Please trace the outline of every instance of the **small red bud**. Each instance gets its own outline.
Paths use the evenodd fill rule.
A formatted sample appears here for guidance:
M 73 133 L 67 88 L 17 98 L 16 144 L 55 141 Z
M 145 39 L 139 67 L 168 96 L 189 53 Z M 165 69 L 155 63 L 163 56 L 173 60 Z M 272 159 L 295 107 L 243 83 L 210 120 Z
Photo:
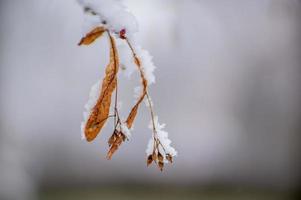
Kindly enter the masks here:
M 126 35 L 126 30 L 124 29 L 122 29 L 119 33 L 120 38 L 122 39 L 126 39 L 125 33 Z

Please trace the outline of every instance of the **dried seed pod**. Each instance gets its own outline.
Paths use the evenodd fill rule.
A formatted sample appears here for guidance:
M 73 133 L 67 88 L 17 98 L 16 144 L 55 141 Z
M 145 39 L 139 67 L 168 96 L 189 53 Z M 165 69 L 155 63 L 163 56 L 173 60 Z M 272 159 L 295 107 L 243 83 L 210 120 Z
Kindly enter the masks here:
M 158 154 L 158 158 L 159 162 L 163 162 L 164 159 L 161 153 L 159 151 Z
M 116 138 L 116 128 L 114 132 L 112 135 L 109 139 L 108 142 L 109 146 L 110 146 L 115 142 Z
M 157 159 L 157 155 L 155 151 L 153 151 L 152 157 L 155 162 Z
M 115 136 L 113 135 L 109 138 L 108 143 L 109 147 L 110 146 L 114 143 L 115 139 Z
M 116 145 L 119 146 L 120 146 L 123 141 L 123 138 L 121 134 L 120 133 L 117 137 L 116 141 Z
M 172 157 L 170 154 L 168 154 L 167 153 L 166 158 L 171 164 L 173 162 Z
M 126 138 L 125 134 L 122 133 L 122 136 L 121 134 L 123 142 L 125 141 L 127 137 Z
M 152 155 L 149 155 L 147 158 L 147 166 L 148 166 L 153 162 L 153 158 Z
M 159 169 L 162 171 L 163 171 L 164 165 L 164 163 L 160 161 L 159 160 L 158 165 Z
M 110 159 L 111 159 L 112 156 L 116 151 L 122 143 L 124 141 L 125 137 L 125 136 L 122 132 L 117 130 L 116 128 L 114 131 L 114 132 L 110 138 L 108 142 L 110 147 L 109 152 L 108 150 L 107 158 Z
M 113 144 L 110 149 L 107 155 L 107 159 L 109 160 L 113 157 L 112 156 L 114 153 L 118 148 L 118 146 L 114 144 Z

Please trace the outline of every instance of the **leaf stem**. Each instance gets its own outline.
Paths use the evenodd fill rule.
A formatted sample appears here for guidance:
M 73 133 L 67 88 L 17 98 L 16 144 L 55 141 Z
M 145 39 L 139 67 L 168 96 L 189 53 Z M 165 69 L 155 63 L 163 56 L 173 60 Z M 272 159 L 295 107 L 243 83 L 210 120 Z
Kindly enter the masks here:
M 114 126 L 116 127 L 118 122 L 120 122 L 120 120 L 117 106 L 118 100 L 118 76 L 116 72 L 117 71 L 116 58 L 115 51 L 113 51 L 114 57 L 114 62 L 115 66 L 114 70 L 114 74 L 116 74 L 116 82 L 115 95 L 114 112 Z M 111 46 L 113 47 L 111 48 L 114 48 L 113 41 L 113 39 L 111 35 L 109 30 L 106 30 L 107 33 L 109 37 Z
M 139 60 L 133 47 L 127 38 L 126 37 L 126 41 L 131 50 L 131 51 L 136 62 L 136 64 L 138 67 L 141 77 L 144 78 L 145 76 L 143 70 L 141 69 L 141 65 Z M 154 138 L 156 134 L 157 136 L 156 125 L 155 127 L 154 117 L 154 113 L 151 100 L 150 101 L 150 97 L 147 90 L 147 84 L 146 87 L 146 92 L 147 102 L 148 100 L 150 110 L 152 123 L 153 126 Z
M 152 124 L 153 128 L 153 132 L 154 142 L 156 143 L 155 147 L 158 151 L 159 153 L 159 145 L 160 145 L 165 153 L 166 155 L 166 151 L 163 145 L 159 139 L 158 136 L 157 132 L 154 117 L 155 119 L 153 106 L 152 104 L 149 93 L 148 92 L 148 88 L 146 84 L 146 95 L 149 106 L 151 117 Z M 140 72 L 141 77 L 144 78 L 145 76 L 143 70 L 141 69 L 141 65 L 139 60 L 132 46 L 127 38 L 126 37 L 126 41 L 132 52 L 133 56 L 136 61 L 136 63 Z
M 151 114 L 151 118 L 153 129 L 154 144 L 155 143 L 157 144 L 154 146 L 157 150 L 159 153 L 159 145 L 160 145 L 165 153 L 166 155 L 166 150 L 160 140 L 159 140 L 157 132 L 154 117 L 155 119 L 154 111 L 152 103 L 150 96 L 148 92 L 148 88 L 146 84 L 146 95 L 149 106 L 150 114 Z M 135 52 L 133 47 L 127 38 L 126 37 L 126 41 L 132 52 L 134 58 L 138 67 L 141 77 L 144 78 L 145 76 L 143 70 L 142 70 L 140 62 Z

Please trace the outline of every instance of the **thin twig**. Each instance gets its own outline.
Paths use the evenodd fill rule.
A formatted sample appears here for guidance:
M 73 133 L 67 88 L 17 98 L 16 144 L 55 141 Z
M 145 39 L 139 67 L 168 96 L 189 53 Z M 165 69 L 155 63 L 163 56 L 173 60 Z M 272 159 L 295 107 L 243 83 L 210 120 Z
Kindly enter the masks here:
M 118 100 L 118 75 L 116 73 L 117 68 L 116 63 L 117 63 L 116 61 L 115 48 L 113 51 L 114 57 L 113 55 L 114 59 L 114 63 L 115 65 L 114 70 L 114 74 L 116 74 L 116 80 L 115 97 L 114 114 L 115 115 L 114 118 L 114 123 L 115 129 L 117 125 L 120 120 L 118 112 L 117 104 Z M 106 30 L 107 33 L 109 37 L 112 49 L 113 47 L 114 49 L 113 40 L 113 39 L 109 31 L 110 30 Z
M 141 77 L 143 78 L 145 77 L 144 73 L 141 68 L 139 59 L 138 59 L 133 47 L 132 46 L 128 39 L 126 37 L 126 41 L 131 50 L 132 53 L 135 60 L 136 60 L 136 64 L 139 70 Z M 154 138 L 157 133 L 155 124 L 154 119 L 154 113 L 152 105 L 149 94 L 148 93 L 147 89 L 146 87 L 146 91 L 147 101 L 148 101 L 150 110 L 152 123 L 153 126 Z M 147 85 L 146 86 L 147 88 Z
M 156 127 L 154 119 L 154 111 L 153 106 L 151 101 L 150 96 L 147 89 L 149 88 L 146 88 L 146 95 L 149 106 L 151 117 L 153 129 L 154 136 L 153 134 L 154 139 L 154 143 L 156 143 L 155 147 L 158 151 L 159 153 L 159 145 L 160 145 L 165 153 L 166 153 L 166 151 L 163 145 L 159 139 L 157 133 Z M 126 37 L 126 41 L 132 52 L 134 59 L 136 59 L 137 62 L 136 63 L 140 72 L 141 77 L 144 78 L 145 76 L 143 70 L 141 68 L 139 59 L 138 59 L 133 47 L 132 46 L 127 38 Z

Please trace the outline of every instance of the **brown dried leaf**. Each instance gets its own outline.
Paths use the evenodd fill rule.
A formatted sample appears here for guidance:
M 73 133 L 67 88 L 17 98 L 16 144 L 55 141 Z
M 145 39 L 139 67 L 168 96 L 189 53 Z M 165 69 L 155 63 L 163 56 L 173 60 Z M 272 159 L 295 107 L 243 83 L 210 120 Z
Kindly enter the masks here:
M 104 27 L 96 27 L 96 28 L 92 30 L 92 31 L 87 34 L 86 35 L 86 36 L 82 38 L 80 42 L 79 41 L 78 45 L 90 45 L 92 43 L 103 34 L 106 30 Z
M 152 155 L 149 155 L 147 158 L 147 166 L 148 166 L 153 162 L 153 158 Z
M 134 121 L 137 114 L 137 113 L 139 106 L 143 100 L 145 96 L 147 93 L 147 80 L 146 80 L 142 71 L 141 66 L 139 59 L 135 56 L 134 59 L 136 64 L 139 69 L 142 82 L 143 89 L 142 93 L 139 98 L 135 105 L 134 106 L 131 110 L 131 111 L 127 118 L 126 122 L 129 129 L 132 127 Z
M 85 127 L 85 134 L 87 141 L 92 141 L 98 134 L 108 119 L 111 102 L 111 97 L 116 87 L 117 83 L 117 74 L 119 67 L 119 59 L 114 39 L 110 36 L 111 47 L 110 50 L 110 61 L 106 68 L 105 76 L 102 83 L 102 87 L 101 92 L 99 98 L 90 115 Z

